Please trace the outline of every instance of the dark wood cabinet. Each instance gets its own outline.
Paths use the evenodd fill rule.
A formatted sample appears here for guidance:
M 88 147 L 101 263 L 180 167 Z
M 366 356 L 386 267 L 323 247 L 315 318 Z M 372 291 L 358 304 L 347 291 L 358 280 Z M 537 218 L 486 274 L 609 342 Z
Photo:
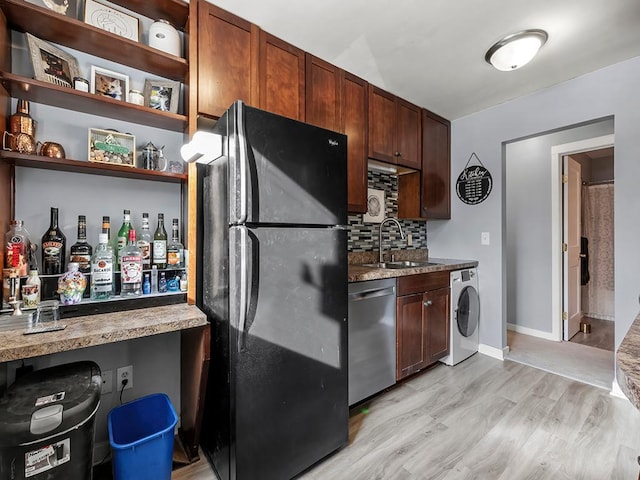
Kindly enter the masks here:
M 305 122 L 305 52 L 282 40 L 266 32 L 261 30 L 259 46 L 259 108 L 277 114 Z
M 396 306 L 396 329 L 397 353 L 396 376 L 399 380 L 432 365 L 449 353 L 450 296 L 449 279 L 449 271 L 415 275 L 398 278 L 398 296 Z
M 367 178 L 368 142 L 368 83 L 361 79 L 347 72 L 343 72 L 342 113 L 343 131 L 347 136 L 348 174 L 348 212 L 363 213 L 367 211 L 367 192 L 368 182 Z
M 250 105 L 258 105 L 258 45 L 260 32 L 257 26 L 207 2 L 199 1 L 198 22 L 197 28 L 198 44 L 197 66 L 198 70 L 197 99 L 198 112 L 215 117 L 221 116 L 234 101 L 239 99 Z
M 312 55 L 307 53 L 306 58 L 305 93 L 305 103 L 306 109 L 305 113 L 306 123 L 314 125 L 330 130 L 341 132 L 343 131 L 341 119 L 342 101 L 342 81 L 343 73 L 341 69 Z
M 428 219 L 451 219 L 451 193 L 450 188 L 451 184 L 450 171 L 450 122 L 443 118 L 423 108 L 422 113 L 422 212 L 422 216 Z
M 396 96 L 370 84 L 369 89 L 369 157 L 383 162 L 397 164 L 411 168 L 420 169 L 421 165 L 421 153 L 420 108 Z

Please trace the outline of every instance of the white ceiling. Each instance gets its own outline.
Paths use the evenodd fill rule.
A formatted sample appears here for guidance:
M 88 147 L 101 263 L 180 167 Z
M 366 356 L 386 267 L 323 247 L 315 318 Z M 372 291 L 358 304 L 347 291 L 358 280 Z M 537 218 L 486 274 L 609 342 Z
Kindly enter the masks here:
M 394 2 L 372 0 L 208 0 L 220 7 L 256 24 L 273 35 L 363 78 L 373 84 L 452 120 L 630 58 L 640 55 L 640 0 L 398 0 Z M 485 62 L 484 55 L 491 45 L 506 35 L 530 28 L 545 29 L 550 38 L 531 63 L 516 71 L 499 72 Z

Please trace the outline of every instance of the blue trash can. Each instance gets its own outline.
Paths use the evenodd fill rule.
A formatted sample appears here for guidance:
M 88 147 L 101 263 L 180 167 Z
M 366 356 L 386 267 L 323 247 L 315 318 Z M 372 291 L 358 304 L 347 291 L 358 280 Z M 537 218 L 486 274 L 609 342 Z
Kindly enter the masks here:
M 177 423 L 177 415 L 167 395 L 161 393 L 146 396 L 112 409 L 108 416 L 108 427 L 110 443 L 112 451 L 112 468 L 114 480 L 171 480 L 174 434 L 174 428 Z

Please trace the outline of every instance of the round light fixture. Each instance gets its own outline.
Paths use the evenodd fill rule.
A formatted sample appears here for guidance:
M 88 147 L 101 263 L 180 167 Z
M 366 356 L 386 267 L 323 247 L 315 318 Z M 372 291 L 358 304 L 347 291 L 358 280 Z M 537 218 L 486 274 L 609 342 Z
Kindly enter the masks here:
M 487 52 L 485 56 L 486 61 L 500 71 L 511 71 L 519 68 L 531 61 L 548 38 L 548 34 L 543 30 L 537 29 L 530 29 L 509 35 L 493 45 Z

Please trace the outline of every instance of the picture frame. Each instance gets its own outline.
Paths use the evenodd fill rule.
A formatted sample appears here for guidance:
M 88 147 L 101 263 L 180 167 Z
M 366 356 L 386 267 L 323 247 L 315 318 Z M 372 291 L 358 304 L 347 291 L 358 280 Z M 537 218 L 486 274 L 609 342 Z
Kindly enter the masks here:
M 84 22 L 90 25 L 131 40 L 137 42 L 139 41 L 139 19 L 136 17 L 110 7 L 94 0 L 85 0 Z
M 154 109 L 173 113 L 177 113 L 178 109 L 180 92 L 180 83 L 176 81 L 163 80 L 157 79 L 145 79 L 144 90 L 145 106 Z
M 36 80 L 42 81 L 69 88 L 73 88 L 73 77 L 79 77 L 79 69 L 77 59 L 69 54 L 54 46 L 26 32 L 28 46 Z
M 28 2 L 62 15 L 77 19 L 78 11 L 78 0 L 27 0 Z
M 383 190 L 368 188 L 367 199 L 367 212 L 363 216 L 363 221 L 371 223 L 381 223 L 385 216 L 386 207 L 385 204 L 385 191 Z
M 95 163 L 112 164 L 134 168 L 136 167 L 136 159 L 135 136 L 131 134 L 118 132 L 114 130 L 106 130 L 94 128 L 88 128 L 88 161 Z
M 129 76 L 96 66 L 91 66 L 90 83 L 90 92 L 96 94 L 122 101 L 126 101 L 129 88 Z

